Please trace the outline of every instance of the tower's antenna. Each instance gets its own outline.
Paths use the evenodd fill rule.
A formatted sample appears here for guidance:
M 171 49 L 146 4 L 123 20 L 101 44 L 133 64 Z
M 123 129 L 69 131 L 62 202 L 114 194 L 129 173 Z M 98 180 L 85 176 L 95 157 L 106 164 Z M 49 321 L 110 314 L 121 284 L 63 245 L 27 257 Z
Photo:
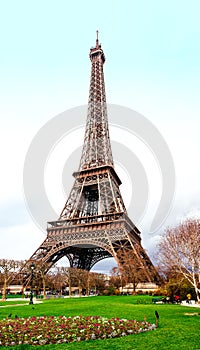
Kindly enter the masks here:
M 99 31 L 97 29 L 96 34 L 96 47 L 100 46 L 99 45 L 99 42 L 98 37 Z

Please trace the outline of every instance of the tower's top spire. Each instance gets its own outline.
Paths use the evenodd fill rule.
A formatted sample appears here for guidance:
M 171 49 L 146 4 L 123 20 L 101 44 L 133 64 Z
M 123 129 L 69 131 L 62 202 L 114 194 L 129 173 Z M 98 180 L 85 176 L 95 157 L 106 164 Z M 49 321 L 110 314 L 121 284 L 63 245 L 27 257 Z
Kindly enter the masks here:
M 98 33 L 99 33 L 97 29 L 96 34 L 96 48 L 100 47 L 99 46 Z

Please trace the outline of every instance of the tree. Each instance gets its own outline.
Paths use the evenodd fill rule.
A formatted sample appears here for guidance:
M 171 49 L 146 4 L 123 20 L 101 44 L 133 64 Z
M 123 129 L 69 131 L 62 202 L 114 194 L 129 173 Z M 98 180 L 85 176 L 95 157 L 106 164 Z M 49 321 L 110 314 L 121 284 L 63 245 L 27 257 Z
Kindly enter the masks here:
M 91 272 L 90 271 L 89 276 L 90 282 L 89 280 L 90 288 L 92 288 L 94 290 L 94 294 L 96 295 L 100 293 L 102 293 L 106 286 L 106 284 L 105 275 L 101 273 Z
M 132 255 L 132 250 L 125 249 L 121 249 L 118 251 L 118 255 L 120 264 L 119 270 L 120 269 L 121 276 L 122 280 L 127 282 L 125 283 L 132 283 L 133 287 L 133 292 L 135 292 L 138 284 L 140 282 L 145 282 L 147 278 L 146 273 L 145 264 L 149 263 L 146 259 L 146 256 L 142 257 L 144 262 L 144 265 L 141 264 L 140 259 L 137 259 L 137 255 Z M 140 252 L 139 248 L 135 247 L 135 251 L 139 256 Z M 122 283 L 123 286 L 123 281 Z
M 39 283 L 39 279 L 41 279 L 42 283 L 43 293 L 43 299 L 46 299 L 46 282 L 48 278 L 48 274 L 47 273 L 49 269 L 49 264 L 39 260 L 34 262 L 35 264 L 34 275 L 35 281 L 36 279 Z
M 113 267 L 110 272 L 110 277 L 109 284 L 118 290 L 119 290 L 122 285 L 121 281 L 121 277 L 119 268 L 117 267 Z
M 2 300 L 5 301 L 6 299 L 6 293 L 8 281 L 11 277 L 12 273 L 13 275 L 15 271 L 20 268 L 21 264 L 21 261 L 18 261 L 6 259 L 0 259 L 0 272 L 2 273 L 3 277 L 3 283 L 2 296 Z
M 65 289 L 67 284 L 66 278 L 66 274 L 65 270 L 69 269 L 66 267 L 55 266 L 55 268 L 53 274 L 52 281 L 53 279 L 53 289 L 54 289 L 60 293 L 62 296 L 63 291 L 64 287 Z
M 200 219 L 189 219 L 176 227 L 168 228 L 166 229 L 165 234 L 162 238 L 159 244 L 159 262 L 162 267 L 164 271 L 170 269 L 174 271 L 181 276 L 183 276 L 194 288 L 198 302 L 200 301 Z
M 76 278 L 78 282 L 78 285 L 79 297 L 81 297 L 83 288 L 86 289 L 87 289 L 87 285 L 88 273 L 87 274 L 86 270 L 80 269 L 76 268 L 78 269 L 75 269 Z
M 75 286 L 76 282 L 77 273 L 75 268 L 67 267 L 62 266 L 62 267 L 57 268 L 57 270 L 61 275 L 63 279 L 63 284 L 64 284 L 68 285 L 69 289 L 69 297 L 73 296 L 72 295 L 72 287 Z

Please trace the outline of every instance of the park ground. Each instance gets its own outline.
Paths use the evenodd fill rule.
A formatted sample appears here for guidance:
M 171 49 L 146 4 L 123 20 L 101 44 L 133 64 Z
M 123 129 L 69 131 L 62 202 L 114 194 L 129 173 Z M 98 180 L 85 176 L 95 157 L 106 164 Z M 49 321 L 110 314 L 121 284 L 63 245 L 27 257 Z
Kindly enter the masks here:
M 38 346 L 23 345 L 8 347 L 1 346 L 0 349 L 33 350 L 41 349 L 45 350 L 56 349 L 102 349 L 108 349 L 141 350 L 145 349 L 152 350 L 178 350 L 200 350 L 200 308 L 190 307 L 180 305 L 172 304 L 167 305 L 163 304 L 153 304 L 151 296 L 141 296 L 103 296 L 84 298 L 68 298 L 44 300 L 42 303 L 31 305 L 28 304 L 24 305 L 24 301 L 8 300 L 5 302 L 0 302 L 0 312 L 0 319 L 6 318 L 10 315 L 13 317 L 47 316 L 71 316 L 84 315 L 82 316 L 96 315 L 110 318 L 114 317 L 141 320 L 147 319 L 150 323 L 155 323 L 155 310 L 159 315 L 159 325 L 156 330 L 112 339 L 100 340 L 94 340 L 64 344 L 57 344 Z

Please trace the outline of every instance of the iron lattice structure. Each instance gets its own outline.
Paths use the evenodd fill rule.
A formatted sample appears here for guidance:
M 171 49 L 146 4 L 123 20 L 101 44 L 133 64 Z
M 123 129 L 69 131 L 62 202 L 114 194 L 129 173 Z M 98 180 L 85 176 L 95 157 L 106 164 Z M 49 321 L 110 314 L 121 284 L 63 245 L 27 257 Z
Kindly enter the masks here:
M 96 46 L 90 50 L 91 70 L 91 75 L 86 126 L 84 141 L 80 163 L 78 171 L 73 174 L 75 181 L 65 205 L 58 220 L 48 223 L 47 233 L 47 237 L 31 257 L 27 263 L 34 261 L 39 261 L 45 264 L 49 268 L 64 256 L 68 258 L 71 267 L 89 270 L 100 260 L 110 257 L 114 257 L 119 265 L 122 264 L 120 252 L 126 252 L 143 272 L 144 280 L 148 282 L 155 282 L 158 276 L 150 260 L 144 250 L 141 244 L 140 232 L 129 218 L 119 188 L 121 182 L 115 171 L 113 160 L 109 134 L 103 66 L 105 61 L 104 53 L 99 42 L 97 32 Z

